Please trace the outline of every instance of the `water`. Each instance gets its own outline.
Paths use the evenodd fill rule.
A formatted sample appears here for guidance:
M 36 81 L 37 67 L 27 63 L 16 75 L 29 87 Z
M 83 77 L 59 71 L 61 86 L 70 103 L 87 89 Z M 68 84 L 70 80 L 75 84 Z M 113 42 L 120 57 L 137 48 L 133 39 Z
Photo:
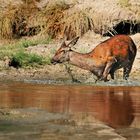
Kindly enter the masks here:
M 0 139 L 47 139 L 51 140 L 66 139 L 72 139 L 76 138 L 80 140 L 86 139 L 89 140 L 93 138 L 102 140 L 106 139 L 108 140 L 117 137 L 121 139 L 125 138 L 129 139 L 136 140 L 140 139 L 140 87 L 132 86 L 134 87 L 127 87 L 123 86 L 119 87 L 104 87 L 80 85 L 61 85 L 33 84 L 17 82 L 2 83 L 1 81 L 0 86 Z M 105 136 L 100 134 L 100 130 L 105 130 Z

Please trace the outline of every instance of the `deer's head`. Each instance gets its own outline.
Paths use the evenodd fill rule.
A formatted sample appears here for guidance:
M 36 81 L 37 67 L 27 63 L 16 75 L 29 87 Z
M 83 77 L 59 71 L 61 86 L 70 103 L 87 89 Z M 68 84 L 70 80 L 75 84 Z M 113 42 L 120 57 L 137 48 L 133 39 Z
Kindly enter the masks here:
M 73 39 L 70 43 L 66 44 L 66 42 L 64 41 L 61 46 L 56 52 L 51 61 L 52 64 L 61 63 L 68 61 L 69 61 L 69 53 L 71 50 L 72 52 L 71 47 L 75 45 L 79 38 L 80 37 L 77 37 Z

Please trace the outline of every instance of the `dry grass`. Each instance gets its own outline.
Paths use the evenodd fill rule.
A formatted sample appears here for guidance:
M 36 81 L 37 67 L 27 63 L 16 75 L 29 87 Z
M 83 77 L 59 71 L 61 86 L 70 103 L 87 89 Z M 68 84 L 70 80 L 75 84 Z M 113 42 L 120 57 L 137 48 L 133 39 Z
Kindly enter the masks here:
M 25 2 L 26 3 L 23 3 L 19 5 L 12 5 L 11 3 L 5 7 L 4 11 L 0 11 L 0 37 L 3 38 L 13 38 L 22 36 L 27 34 L 28 30 L 27 25 L 27 21 L 30 16 L 35 13 L 38 12 L 38 8 L 33 3 L 29 3 Z
M 42 29 L 40 34 L 44 34 L 43 35 L 45 34 L 51 36 L 53 38 L 55 38 L 61 35 L 63 29 L 64 23 L 62 21 L 65 15 L 66 10 L 70 8 L 70 5 L 69 5 L 64 2 L 60 2 L 62 1 L 54 3 L 49 3 L 45 9 L 39 13 L 39 15 L 42 19 L 41 21 L 44 23 L 42 24 L 44 27 L 40 29 Z
M 130 5 L 129 0 L 119 0 L 119 3 L 121 7 L 129 7 L 131 4 Z
M 1 19 L 0 22 L 0 37 L 7 38 L 12 38 L 13 34 L 13 30 L 12 29 L 14 22 L 13 23 L 14 19 L 14 14 L 15 16 L 13 8 L 10 6 L 9 7 L 10 10 L 4 11 L 4 12 L 3 14 L 1 10 L 0 19 Z
M 68 9 L 72 7 L 73 5 L 66 4 L 65 2 L 55 2 L 57 3 L 49 4 L 43 12 L 43 14 L 45 13 L 45 19 L 46 23 L 41 33 L 42 34 L 47 34 L 53 38 L 62 38 L 71 39 L 76 36 L 80 36 L 87 32 L 89 30 L 93 28 L 93 26 L 92 19 L 87 16 L 86 11 L 79 10 L 75 12 L 70 14 L 68 13 Z M 44 19 L 44 16 L 42 16 L 43 17 Z
M 93 24 L 92 25 L 92 20 L 87 16 L 86 12 L 80 10 L 70 15 L 67 12 L 68 9 L 72 7 L 72 5 L 67 4 L 63 1 L 51 2 L 43 9 L 39 11 L 35 4 L 30 4 L 30 2 L 24 1 L 24 3 L 17 7 L 14 5 L 15 6 L 9 5 L 7 6 L 7 10 L 0 14 L 1 15 L 0 26 L 0 36 L 3 38 L 12 38 L 19 37 L 27 35 L 33 35 L 37 34 L 50 36 L 53 38 L 63 38 L 64 36 L 68 39 L 71 39 L 76 36 L 80 35 L 80 36 L 87 32 L 88 30 L 92 28 Z
M 115 26 L 114 24 L 117 24 L 123 20 L 121 16 L 121 18 L 118 17 L 122 15 L 120 10 L 120 14 L 116 12 L 111 11 L 114 15 L 111 14 L 111 12 L 104 14 L 103 9 L 102 11 L 93 7 L 84 8 L 75 8 L 74 2 L 74 4 L 72 5 L 65 2 L 68 0 L 56 0 L 52 1 L 50 0 L 48 4 L 45 7 L 39 8 L 36 3 L 37 2 L 41 1 L 39 0 L 22 0 L 22 3 L 21 3 L 17 5 L 10 5 L 12 4 L 7 5 L 7 6 L 4 11 L 0 11 L 0 37 L 3 38 L 19 38 L 23 36 L 43 35 L 52 37 L 53 38 L 59 38 L 57 39 L 64 38 L 64 37 L 69 40 L 70 39 L 74 38 L 76 36 L 81 36 L 87 32 L 89 30 L 93 30 L 95 33 L 104 34 Z M 137 8 L 132 8 L 132 4 L 127 0 L 118 0 L 119 6 L 116 4 L 117 9 L 121 4 L 121 7 L 127 7 L 126 11 L 130 10 L 132 14 L 133 12 L 132 20 L 138 19 L 140 14 L 139 7 L 138 5 Z M 125 17 L 123 18 L 130 20 L 129 17 L 129 13 L 127 14 L 123 13 Z M 71 12 L 74 8 L 76 9 L 75 12 Z M 87 9 L 93 9 L 91 10 L 87 11 L 89 10 Z M 107 8 L 109 7 L 104 7 Z M 138 20 L 136 21 L 139 22 Z
M 64 26 L 64 30 L 63 34 L 65 35 L 68 40 L 74 38 L 76 36 L 81 36 L 87 32 L 88 30 L 92 30 L 93 28 L 93 22 L 91 18 L 87 16 L 89 15 L 86 14 L 86 11 L 81 11 L 83 10 L 79 11 L 78 11 L 74 13 L 69 16 L 65 17 L 63 22 L 65 23 Z

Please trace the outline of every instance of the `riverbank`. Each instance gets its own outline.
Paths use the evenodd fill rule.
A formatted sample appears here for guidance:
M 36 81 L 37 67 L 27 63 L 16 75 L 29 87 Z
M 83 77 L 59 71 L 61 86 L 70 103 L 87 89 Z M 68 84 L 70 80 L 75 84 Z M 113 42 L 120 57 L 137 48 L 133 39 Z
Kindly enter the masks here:
M 90 73 L 90 72 L 68 64 L 60 64 L 52 65 L 51 63 L 47 64 L 45 64 L 35 67 L 19 67 L 17 68 L 13 66 L 9 66 L 10 60 L 11 59 L 1 61 L 0 79 L 2 80 L 31 81 L 43 81 L 47 83 L 60 83 L 64 84 L 69 83 L 73 83 L 73 78 L 79 81 L 84 84 L 86 84 L 90 83 L 95 84 L 95 79 L 97 78 Z M 89 32 L 79 39 L 79 40 L 73 49 L 81 53 L 86 53 L 92 50 L 96 45 L 110 37 L 103 37 L 100 35 L 94 34 L 93 32 Z M 53 41 L 47 44 L 40 44 L 33 46 L 29 46 L 26 48 L 23 50 L 29 54 L 35 54 L 43 58 L 47 58 L 51 59 L 55 52 L 60 46 L 62 42 L 62 41 Z M 131 37 L 134 41 L 137 47 L 137 53 L 130 76 L 130 80 L 134 85 L 140 82 L 140 74 L 139 76 L 140 69 L 140 41 L 140 34 L 138 33 L 136 34 L 131 36 Z M 118 82 L 125 82 L 127 86 L 127 82 L 122 80 L 122 70 L 116 71 L 115 78 L 117 80 L 113 80 L 110 82 L 115 84 Z

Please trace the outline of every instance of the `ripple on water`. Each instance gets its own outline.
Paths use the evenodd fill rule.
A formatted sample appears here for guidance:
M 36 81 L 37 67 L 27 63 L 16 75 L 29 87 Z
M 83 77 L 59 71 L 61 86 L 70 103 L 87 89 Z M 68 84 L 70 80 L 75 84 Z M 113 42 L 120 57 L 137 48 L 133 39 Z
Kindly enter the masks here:
M 25 79 L 24 82 L 27 83 L 43 84 L 53 84 L 55 85 L 60 84 L 60 85 L 64 84 L 69 85 L 67 84 L 73 85 L 71 84 L 78 85 L 85 85 L 100 86 L 140 86 L 140 81 L 138 80 L 130 80 L 132 79 L 126 80 L 119 79 L 115 80 L 111 80 L 107 82 L 101 81 L 97 81 L 95 84 L 95 81 L 91 80 L 93 81 L 84 82 L 78 83 L 80 82 L 73 82 L 70 80 L 64 80 L 66 81 L 62 80 L 41 80 L 35 79 L 37 80 L 31 80 Z

